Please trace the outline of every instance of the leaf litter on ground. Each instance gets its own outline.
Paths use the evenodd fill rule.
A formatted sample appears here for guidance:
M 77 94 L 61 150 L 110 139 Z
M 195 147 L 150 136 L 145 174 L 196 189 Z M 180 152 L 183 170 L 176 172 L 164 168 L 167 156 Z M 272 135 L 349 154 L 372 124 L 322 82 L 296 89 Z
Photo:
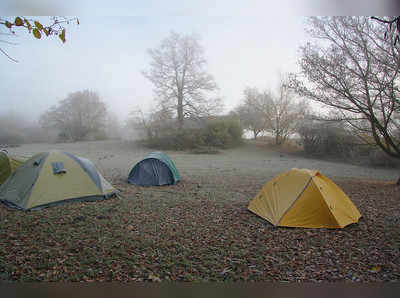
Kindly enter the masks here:
M 207 281 L 400 281 L 400 198 L 398 186 L 388 182 L 338 179 L 333 179 L 349 196 L 363 215 L 359 222 L 342 229 L 322 229 L 276 228 L 247 210 L 248 203 L 266 182 L 263 177 L 235 176 L 192 176 L 176 185 L 160 187 L 138 187 L 119 181 L 116 186 L 122 191 L 123 199 L 115 198 L 102 201 L 66 204 L 33 212 L 21 212 L 0 206 L 0 217 L 2 224 L 0 228 L 0 279 L 11 281 Z

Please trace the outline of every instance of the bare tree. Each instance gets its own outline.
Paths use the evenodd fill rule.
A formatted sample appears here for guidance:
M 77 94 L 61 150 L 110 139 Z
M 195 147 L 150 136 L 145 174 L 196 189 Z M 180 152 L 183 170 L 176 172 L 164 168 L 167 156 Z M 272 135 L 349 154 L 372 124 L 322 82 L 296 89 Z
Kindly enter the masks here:
M 97 93 L 89 90 L 84 90 L 71 93 L 63 100 L 59 102 L 59 104 L 52 107 L 41 116 L 40 123 L 44 128 L 51 127 L 57 127 L 62 135 L 73 140 L 83 140 L 91 133 L 95 133 L 103 129 L 106 121 L 107 113 L 107 108 L 104 102 L 99 97 Z
M 245 129 L 250 130 L 253 134 L 255 140 L 259 134 L 265 131 L 267 123 L 266 112 L 269 102 L 268 94 L 260 92 L 257 88 L 246 88 L 243 93 L 244 93 L 244 98 L 242 103 L 233 110 L 231 114 L 237 116 L 240 120 L 241 126 Z
M 384 37 L 385 28 L 365 17 L 311 17 L 309 33 L 322 43 L 318 44 L 307 44 L 301 48 L 300 67 L 302 72 L 292 78 L 292 85 L 299 94 L 332 108 L 341 115 L 338 120 L 347 121 L 359 134 L 372 136 L 375 142 L 384 152 L 393 157 L 400 158 L 399 117 L 399 68 L 400 58 L 393 42 L 394 32 L 388 31 L 390 39 Z
M 384 35 L 385 39 L 389 36 L 394 39 L 394 45 L 395 47 L 397 43 L 398 45 L 397 49 L 400 53 L 400 16 L 396 16 L 391 18 L 380 18 L 373 16 L 372 15 L 371 19 L 378 20 L 377 21 L 388 25 L 387 29 Z M 390 32 L 391 34 L 388 33 Z
M 293 92 L 286 83 L 285 80 L 281 80 L 278 89 L 278 95 L 269 95 L 267 98 L 269 99 L 268 108 L 266 111 L 266 117 L 267 121 L 266 130 L 272 133 L 275 139 L 275 144 L 279 145 L 285 142 L 291 134 L 295 133 L 297 124 L 301 118 L 305 116 L 305 110 L 307 106 L 305 102 L 296 102 L 294 96 Z
M 130 129 L 139 130 L 145 132 L 147 139 L 151 139 L 154 137 L 159 137 L 163 135 L 167 134 L 173 130 L 173 116 L 170 110 L 164 107 L 160 107 L 156 109 L 153 109 L 150 113 L 146 114 L 139 108 L 137 108 L 130 113 L 127 125 Z
M 305 102 L 296 102 L 293 91 L 286 85 L 286 80 L 282 79 L 279 86 L 277 96 L 268 90 L 260 91 L 256 88 L 246 88 L 244 91 L 244 101 L 231 113 L 238 116 L 243 128 L 251 130 L 255 140 L 261 132 L 269 132 L 274 136 L 276 145 L 279 145 L 286 141 L 290 135 L 296 132 L 296 127 L 301 118 L 305 117 L 308 106 Z
M 149 72 L 143 72 L 143 75 L 153 83 L 155 87 L 155 93 L 160 104 L 165 108 L 176 111 L 179 128 L 183 127 L 185 117 L 199 117 L 206 116 L 219 111 L 222 106 L 220 99 L 215 97 L 211 98 L 207 96 L 217 90 L 217 86 L 212 76 L 204 70 L 206 63 L 204 56 L 204 51 L 195 35 L 190 36 L 186 35 L 182 36 L 172 31 L 169 36 L 162 41 L 160 47 L 148 50 L 151 60 Z

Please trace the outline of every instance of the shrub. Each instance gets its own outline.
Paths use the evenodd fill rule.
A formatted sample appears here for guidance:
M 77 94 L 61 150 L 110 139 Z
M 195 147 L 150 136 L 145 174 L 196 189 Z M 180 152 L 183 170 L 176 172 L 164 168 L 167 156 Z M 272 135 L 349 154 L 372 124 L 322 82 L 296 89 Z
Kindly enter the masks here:
M 400 164 L 399 160 L 396 159 L 390 156 L 378 148 L 375 148 L 369 152 L 367 164 L 368 165 L 372 167 L 378 167 L 393 168 L 397 168 Z
M 166 150 L 183 150 L 201 148 L 209 148 L 206 150 L 213 151 L 213 147 L 222 148 L 229 148 L 238 145 L 242 143 L 242 130 L 238 122 L 231 120 L 214 120 L 208 122 L 205 128 L 198 128 L 184 129 L 180 131 L 175 131 L 170 134 L 165 136 L 149 138 L 146 142 L 146 146 L 152 148 Z
M 167 150 L 180 150 L 191 149 L 204 145 L 202 131 L 199 129 L 186 129 L 181 131 L 175 132 L 165 136 L 149 138 L 146 142 L 146 146 L 151 148 Z
M 352 148 L 358 141 L 355 137 L 351 135 L 344 129 L 336 125 L 331 125 L 317 124 L 313 123 L 313 124 L 304 125 L 298 130 L 305 153 L 314 155 L 335 156 L 345 157 L 346 156 L 351 156 Z
M 224 148 L 229 148 L 241 144 L 243 140 L 242 139 L 243 130 L 238 122 L 234 120 L 214 120 L 207 123 L 204 134 L 205 139 L 204 141 L 206 145 Z
M 14 144 L 22 144 L 24 141 L 23 137 L 21 135 L 9 133 L 1 133 L 0 138 L 0 144 L 9 144 L 7 145 Z

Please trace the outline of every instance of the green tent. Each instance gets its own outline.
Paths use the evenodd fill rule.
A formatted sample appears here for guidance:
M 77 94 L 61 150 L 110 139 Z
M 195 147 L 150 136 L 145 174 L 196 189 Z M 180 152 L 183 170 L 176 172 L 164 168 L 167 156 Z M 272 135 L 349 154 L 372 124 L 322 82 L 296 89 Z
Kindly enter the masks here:
M 66 152 L 56 151 L 38 153 L 28 160 L 15 171 L 0 187 L 0 201 L 11 207 L 24 210 L 37 209 L 61 203 L 67 201 L 105 199 L 117 193 L 117 190 L 108 182 L 102 176 L 90 160 Z
M 180 180 L 180 176 L 178 171 L 174 163 L 165 153 L 161 152 L 152 152 L 134 166 L 130 172 L 128 176 L 128 182 L 132 184 L 143 186 L 150 186 L 167 185 L 176 184 Z
M 0 151 L 0 185 L 4 183 L 7 179 L 17 168 L 23 164 L 26 159 L 18 157 L 13 156 L 15 157 L 10 156 L 4 151 Z

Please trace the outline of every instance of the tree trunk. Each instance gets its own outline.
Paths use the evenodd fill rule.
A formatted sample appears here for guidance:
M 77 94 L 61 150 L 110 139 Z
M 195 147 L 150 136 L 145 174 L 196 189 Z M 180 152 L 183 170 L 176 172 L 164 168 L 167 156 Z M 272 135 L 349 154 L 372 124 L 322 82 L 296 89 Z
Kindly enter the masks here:
M 253 129 L 254 139 L 255 141 L 257 138 L 258 133 L 254 130 Z
M 183 128 L 184 123 L 183 112 L 183 95 L 181 94 L 179 94 L 178 97 L 177 113 L 178 119 L 178 126 L 179 130 L 182 130 Z
M 280 134 L 278 133 L 276 133 L 275 139 L 275 143 L 276 145 L 280 145 Z
M 400 177 L 399 177 L 396 184 L 399 185 L 400 185 Z

